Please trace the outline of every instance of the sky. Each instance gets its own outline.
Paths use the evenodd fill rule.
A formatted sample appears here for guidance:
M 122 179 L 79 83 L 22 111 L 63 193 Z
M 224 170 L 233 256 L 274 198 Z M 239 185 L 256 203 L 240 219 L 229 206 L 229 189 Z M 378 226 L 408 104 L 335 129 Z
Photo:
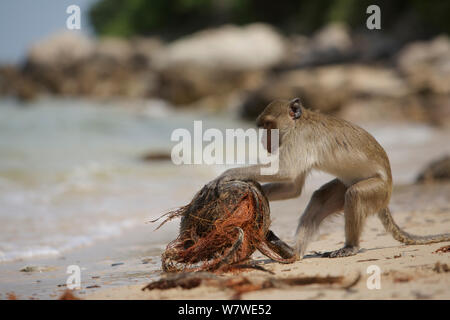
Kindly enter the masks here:
M 88 11 L 92 4 L 99 0 L 0 0 L 0 64 L 10 63 L 14 64 L 22 62 L 27 53 L 28 48 L 34 43 L 56 32 L 66 30 L 66 19 L 70 16 L 66 12 L 67 7 L 71 5 L 78 5 L 81 10 L 81 32 L 85 34 L 92 35 L 94 31 L 88 22 Z

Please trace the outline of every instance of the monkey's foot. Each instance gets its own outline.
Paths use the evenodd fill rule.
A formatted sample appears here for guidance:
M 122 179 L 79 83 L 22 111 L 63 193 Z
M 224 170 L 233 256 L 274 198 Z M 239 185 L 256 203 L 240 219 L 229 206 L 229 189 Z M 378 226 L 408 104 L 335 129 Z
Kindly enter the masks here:
M 334 258 L 341 257 L 345 257 L 355 255 L 358 253 L 359 249 L 359 247 L 353 246 L 346 246 L 342 248 L 335 251 L 327 252 L 322 254 L 322 257 Z

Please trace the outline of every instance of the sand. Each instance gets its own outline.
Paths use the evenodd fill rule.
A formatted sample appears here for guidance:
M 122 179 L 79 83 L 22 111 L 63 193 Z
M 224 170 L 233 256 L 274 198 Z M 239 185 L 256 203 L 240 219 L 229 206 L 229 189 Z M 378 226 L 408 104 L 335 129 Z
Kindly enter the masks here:
M 289 286 L 248 292 L 241 295 L 240 299 L 422 299 L 450 299 L 450 252 L 435 252 L 440 248 L 450 245 L 450 241 L 427 245 L 403 245 L 394 240 L 384 229 L 376 217 L 372 217 L 368 220 L 362 237 L 360 253 L 354 256 L 334 259 L 320 257 L 317 253 L 339 249 L 344 242 L 343 217 L 338 217 L 324 223 L 317 238 L 310 246 L 304 259 L 291 264 L 280 264 L 269 260 L 260 254 L 255 254 L 252 258 L 274 274 L 254 270 L 243 272 L 238 275 L 226 274 L 219 277 L 228 278 L 246 277 L 249 281 L 257 283 L 269 278 L 281 278 L 315 276 L 344 276 L 345 282 L 350 282 L 360 276 L 359 280 L 352 288 L 343 288 L 339 285 L 317 284 L 301 286 Z M 398 224 L 409 232 L 421 235 L 450 232 L 450 184 L 437 184 L 435 185 L 412 185 L 395 188 L 391 205 L 394 217 Z M 143 287 L 150 282 L 141 280 L 136 284 L 101 289 L 82 297 L 88 299 L 232 299 L 236 291 L 206 284 L 192 289 L 183 289 L 177 288 L 162 290 L 142 291 Z M 281 202 L 271 204 L 273 230 L 284 240 L 291 241 L 300 208 L 304 208 L 308 195 L 300 199 Z M 368 280 L 373 279 L 373 267 L 380 271 L 380 289 L 367 286 Z
M 288 265 L 276 263 L 257 253 L 251 258 L 275 274 L 252 270 L 235 275 L 228 274 L 220 277 L 231 278 L 247 277 L 250 282 L 261 282 L 271 278 L 281 278 L 315 276 L 344 276 L 345 283 L 351 282 L 359 274 L 361 279 L 351 289 L 343 289 L 341 285 L 324 285 L 288 286 L 250 292 L 241 295 L 240 299 L 450 299 L 450 253 L 434 253 L 437 249 L 450 245 L 448 242 L 417 246 L 409 246 L 399 243 L 386 233 L 377 218 L 373 217 L 368 220 L 361 240 L 361 252 L 355 256 L 335 259 L 323 258 L 316 253 L 339 249 L 344 243 L 344 221 L 341 215 L 324 222 L 316 239 L 311 243 L 303 260 Z M 232 299 L 235 295 L 234 290 L 205 285 L 190 290 L 178 289 L 142 291 L 143 286 L 162 277 L 160 256 L 168 242 L 176 237 L 178 221 L 174 221 L 155 232 L 155 225 L 145 224 L 115 238 L 102 241 L 92 246 L 71 251 L 59 256 L 24 260 L 0 265 L 0 299 L 7 299 L 12 292 L 20 299 L 58 299 L 66 289 L 67 266 L 78 265 L 81 269 L 81 288 L 73 291 L 76 296 L 83 299 Z M 421 235 L 450 232 L 450 183 L 444 184 L 395 186 L 390 206 L 395 220 L 403 228 L 409 232 Z M 298 218 L 315 188 L 323 182 L 314 177 L 308 185 L 304 194 L 298 199 L 271 203 L 272 230 L 285 241 L 292 242 Z M 369 289 L 366 283 L 371 274 L 366 273 L 371 265 L 379 266 L 381 289 Z M 32 272 L 21 272 L 24 268 Z
M 306 258 L 293 264 L 283 266 L 255 253 L 253 259 L 276 274 L 272 275 L 259 271 L 245 272 L 237 276 L 227 275 L 222 277 L 246 277 L 252 281 L 263 281 L 270 278 L 341 275 L 348 281 L 360 273 L 360 281 L 352 289 L 343 289 L 339 286 L 316 285 L 289 287 L 250 292 L 242 295 L 242 299 L 450 299 L 450 273 L 443 267 L 435 268 L 436 263 L 450 265 L 450 253 L 433 253 L 450 242 L 419 246 L 404 246 L 385 233 L 381 224 L 375 217 L 367 221 L 361 244 L 361 251 L 357 256 L 334 259 L 322 258 L 314 252 L 330 251 L 342 247 L 344 239 L 344 225 L 342 217 L 337 217 L 325 222 L 314 242 L 309 246 Z M 65 251 L 55 256 L 35 257 L 12 262 L 0 263 L 0 299 L 7 299 L 11 292 L 19 299 L 58 299 L 66 289 L 67 266 L 78 265 L 81 270 L 81 288 L 73 291 L 75 295 L 84 299 L 229 299 L 234 296 L 233 290 L 204 285 L 191 290 L 176 289 L 147 291 L 143 292 L 141 288 L 162 276 L 160 258 L 166 244 L 177 236 L 177 221 L 171 222 L 155 233 L 155 225 L 149 225 L 142 221 L 142 225 L 89 246 Z M 410 185 L 422 168 L 432 160 L 450 153 L 449 131 L 408 124 L 384 123 L 365 126 L 384 146 L 390 158 L 395 185 L 390 207 L 396 222 L 408 232 L 425 235 L 450 231 L 450 183 L 430 185 Z M 332 178 L 314 172 L 307 181 L 304 192 L 299 199 L 271 203 L 272 230 L 284 240 L 292 243 L 297 222 L 313 191 Z M 176 205 L 184 205 L 201 186 L 217 176 L 225 168 L 212 168 L 199 175 L 192 167 L 184 167 L 188 175 L 185 189 L 172 195 Z M 376 264 L 380 269 L 381 289 L 368 290 L 366 283 L 369 276 L 366 268 Z M 167 208 L 171 208 L 172 204 L 167 203 Z M 24 269 L 31 272 L 20 272 Z

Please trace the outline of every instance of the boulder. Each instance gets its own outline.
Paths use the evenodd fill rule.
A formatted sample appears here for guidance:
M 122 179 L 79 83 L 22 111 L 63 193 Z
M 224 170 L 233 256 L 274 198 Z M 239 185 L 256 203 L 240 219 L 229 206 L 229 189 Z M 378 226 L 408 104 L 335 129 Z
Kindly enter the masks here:
M 413 95 L 396 98 L 388 97 L 379 97 L 375 96 L 371 97 L 358 97 L 350 99 L 337 114 L 339 117 L 355 123 L 374 122 L 400 122 L 405 121 L 426 122 L 430 121 L 429 116 L 424 103 L 420 97 L 419 97 Z
M 380 67 L 356 64 L 343 64 L 318 67 L 285 72 L 271 78 L 260 88 L 247 94 L 240 107 L 241 113 L 244 118 L 253 119 L 264 109 L 267 104 L 276 99 L 290 99 L 297 96 L 303 100 L 305 106 L 329 113 L 334 113 L 338 111 L 354 98 L 361 97 L 376 97 L 384 99 L 395 99 L 408 96 L 409 90 L 402 78 L 391 69 Z
M 165 47 L 163 43 L 157 38 L 153 37 L 135 37 L 131 39 L 131 45 L 133 49 L 133 63 L 138 66 L 145 68 L 156 69 L 156 58 Z
M 38 88 L 35 82 L 34 82 L 27 76 L 22 74 L 20 70 L 13 66 L 0 66 L 0 95 L 9 95 L 17 97 L 22 100 L 31 100 L 37 96 L 38 92 Z
M 339 23 L 333 23 L 325 26 L 323 28 L 316 32 L 312 39 L 312 45 L 314 49 L 319 52 L 329 52 L 334 51 L 338 53 L 344 53 L 348 52 L 352 50 L 352 41 L 349 28 L 345 24 Z
M 417 176 L 416 182 L 421 183 L 433 182 L 444 181 L 450 181 L 450 156 L 447 155 L 439 159 L 433 161 Z
M 47 92 L 52 94 L 69 95 L 77 95 L 101 97 L 121 96 L 138 98 L 152 96 L 157 88 L 158 79 L 151 67 L 152 61 L 151 57 L 161 45 L 156 39 L 146 38 L 137 38 L 130 41 L 122 39 L 109 37 L 101 38 L 98 42 L 94 42 L 78 33 L 74 32 L 64 32 L 52 36 L 34 45 L 30 50 L 28 59 L 22 72 L 21 77 L 35 83 L 40 92 Z M 15 89 L 30 96 L 22 86 Z
M 427 106 L 426 110 L 428 117 L 430 123 L 437 126 L 444 127 L 450 127 L 450 95 L 446 94 L 435 94 L 427 98 Z
M 249 87 L 253 86 L 252 78 L 253 72 L 222 71 L 218 71 L 212 68 L 201 67 L 191 64 L 181 64 L 183 65 L 172 66 L 159 73 L 159 87 L 157 91 L 160 97 L 167 100 L 176 105 L 188 105 L 197 102 L 202 99 L 213 96 L 221 96 L 229 94 L 235 90 L 244 90 Z M 260 73 L 255 71 L 255 79 Z
M 400 70 L 404 73 L 409 84 L 418 92 L 430 92 L 440 94 L 450 94 L 450 38 L 446 35 L 441 35 L 429 41 L 414 42 L 401 50 L 397 57 L 397 63 Z
M 259 86 L 261 76 L 265 71 L 281 63 L 286 54 L 286 47 L 284 38 L 268 25 L 262 24 L 253 24 L 242 27 L 228 25 L 213 29 L 204 30 L 182 38 L 171 43 L 152 57 L 159 74 L 159 84 L 158 95 L 176 105 L 189 105 L 214 96 L 221 97 L 219 100 L 236 90 L 249 90 L 255 88 L 255 80 Z
M 284 38 L 271 27 L 268 25 L 258 23 L 240 27 L 228 25 L 213 29 L 204 30 L 182 38 L 169 44 L 165 50 L 162 50 L 158 58 L 158 64 L 163 69 L 176 65 L 194 65 L 198 67 L 233 71 L 256 70 L 270 68 L 280 63 L 284 58 L 286 54 L 286 46 Z
M 109 60 L 113 63 L 117 64 L 120 63 L 125 64 L 129 62 L 133 54 L 132 46 L 129 41 L 120 38 L 110 37 L 105 37 L 100 39 L 95 48 L 94 52 L 94 56 L 102 59 Z
M 295 35 L 289 41 L 290 45 L 289 54 L 284 64 L 287 68 L 298 67 L 308 67 L 343 62 L 356 59 L 357 51 L 354 45 L 349 28 L 345 24 L 339 23 L 331 23 L 318 30 L 311 38 Z
M 28 52 L 27 63 L 38 66 L 51 66 L 61 68 L 72 65 L 90 56 L 94 52 L 95 46 L 93 42 L 88 38 L 80 33 L 69 31 L 64 31 L 53 35 L 32 45 Z

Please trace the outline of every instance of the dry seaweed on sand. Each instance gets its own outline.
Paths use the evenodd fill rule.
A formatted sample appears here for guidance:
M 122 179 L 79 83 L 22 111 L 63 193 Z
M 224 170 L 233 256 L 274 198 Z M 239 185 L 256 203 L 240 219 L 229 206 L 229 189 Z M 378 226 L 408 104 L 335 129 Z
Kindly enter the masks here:
M 165 290 L 179 287 L 185 289 L 191 289 L 200 286 L 203 281 L 208 280 L 217 279 L 216 275 L 206 272 L 198 272 L 196 273 L 187 273 L 171 274 L 159 280 L 154 281 L 150 283 L 146 286 L 142 288 L 142 291 L 159 289 L 160 290 Z
M 74 295 L 72 291 L 73 290 L 66 289 L 63 293 L 59 298 L 59 300 L 81 300 L 81 299 Z
M 16 294 L 12 292 L 10 292 L 6 294 L 7 298 L 7 300 L 18 300 L 18 298 Z
M 332 286 L 329 288 L 334 288 L 347 290 L 353 287 L 359 282 L 361 276 L 359 273 L 353 278 L 348 279 L 343 276 L 307 276 L 301 277 L 279 278 L 269 278 L 259 283 L 252 282 L 252 281 L 245 277 L 230 280 L 228 284 L 225 284 L 225 287 L 235 290 L 234 291 L 233 299 L 240 299 L 243 293 L 278 288 L 280 289 L 295 286 L 305 286 L 317 284 L 318 285 L 325 285 Z
M 181 218 L 179 235 L 174 241 L 170 242 L 162 256 L 162 269 L 167 272 L 194 271 L 211 271 L 229 267 L 247 261 L 256 249 L 273 260 L 284 263 L 290 263 L 296 260 L 292 248 L 282 241 L 269 229 L 270 223 L 270 210 L 268 201 L 258 183 L 253 181 L 229 180 L 216 180 L 207 184 L 197 193 L 189 204 L 162 216 L 167 218 L 156 228 L 161 227 L 164 223 L 180 216 Z
M 450 252 L 450 245 L 446 245 L 448 246 L 444 246 L 440 248 L 433 252 L 436 253 L 445 253 Z
M 326 285 L 345 290 L 349 289 L 358 283 L 361 277 L 359 273 L 354 277 L 334 276 L 306 276 L 300 277 L 278 278 L 272 277 L 266 278 L 262 281 L 242 276 L 229 277 L 223 278 L 208 272 L 202 272 L 192 273 L 184 272 L 186 273 L 172 274 L 161 279 L 150 283 L 142 289 L 142 291 L 149 290 L 149 291 L 157 289 L 164 290 L 175 288 L 190 289 L 196 288 L 202 285 L 211 286 L 223 289 L 229 289 L 233 290 L 233 299 L 239 299 L 243 293 L 269 289 L 284 288 L 296 286 L 321 285 Z

